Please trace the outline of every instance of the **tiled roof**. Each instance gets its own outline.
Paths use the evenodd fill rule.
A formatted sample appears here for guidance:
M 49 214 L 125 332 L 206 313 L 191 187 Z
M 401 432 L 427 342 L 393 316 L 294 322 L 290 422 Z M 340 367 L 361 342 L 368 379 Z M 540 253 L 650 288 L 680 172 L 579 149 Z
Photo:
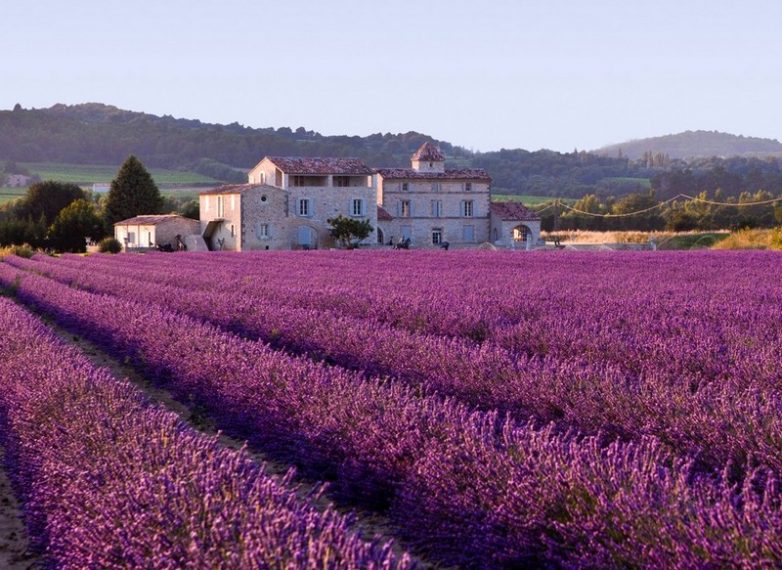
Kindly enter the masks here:
M 504 221 L 533 221 L 540 220 L 540 217 L 534 212 L 525 207 L 524 205 L 518 202 L 492 202 L 490 205 L 490 210 L 492 214 L 497 216 Z
M 300 175 L 370 175 L 374 172 L 362 160 L 355 158 L 298 157 L 266 157 L 281 170 L 287 174 Z
M 421 161 L 444 161 L 445 157 L 441 151 L 432 142 L 426 142 L 412 155 L 412 160 Z
M 199 193 L 199 195 L 239 194 L 255 188 L 263 188 L 261 187 L 274 188 L 267 185 L 255 184 L 232 184 L 216 187 Z
M 393 218 L 387 210 L 380 206 L 378 206 L 377 209 L 377 217 L 378 221 L 389 221 L 393 220 Z
M 170 220 L 179 219 L 191 221 L 197 221 L 175 214 L 169 214 L 165 215 L 142 215 L 117 222 L 113 225 L 157 225 Z
M 446 170 L 443 172 L 421 172 L 413 169 L 391 168 L 381 168 L 374 171 L 385 179 L 409 180 L 421 179 L 444 180 L 475 180 L 491 182 L 491 178 L 484 169 L 458 169 Z

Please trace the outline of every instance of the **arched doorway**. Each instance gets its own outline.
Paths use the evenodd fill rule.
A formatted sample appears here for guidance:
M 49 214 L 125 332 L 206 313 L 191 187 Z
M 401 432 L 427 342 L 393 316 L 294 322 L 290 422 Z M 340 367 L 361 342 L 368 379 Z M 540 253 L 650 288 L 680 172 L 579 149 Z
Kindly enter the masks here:
M 303 249 L 315 249 L 317 246 L 317 232 L 309 226 L 303 225 L 298 227 L 297 234 L 297 245 Z
M 382 229 L 378 228 L 377 231 L 377 243 L 382 245 L 383 243 L 384 245 L 384 235 Z
M 513 228 L 512 233 L 512 238 L 514 242 L 526 242 L 532 240 L 532 232 L 528 226 L 521 224 Z

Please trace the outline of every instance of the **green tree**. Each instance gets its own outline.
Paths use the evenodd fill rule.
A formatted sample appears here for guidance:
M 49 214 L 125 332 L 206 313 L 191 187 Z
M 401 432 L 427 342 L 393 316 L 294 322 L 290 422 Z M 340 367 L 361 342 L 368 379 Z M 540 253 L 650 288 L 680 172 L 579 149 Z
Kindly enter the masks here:
M 160 213 L 163 206 L 163 201 L 158 188 L 149 173 L 143 165 L 135 156 L 131 155 L 123 164 L 112 182 L 105 204 L 105 216 L 108 223 L 113 224 L 119 221 L 139 215 Z
M 16 205 L 14 215 L 19 218 L 30 218 L 38 221 L 42 216 L 46 226 L 51 225 L 61 210 L 73 202 L 86 198 L 83 190 L 74 184 L 51 181 L 44 181 L 33 185 L 29 187 L 24 198 Z
M 65 208 L 60 212 L 49 230 L 49 243 L 52 248 L 58 251 L 78 253 L 86 252 L 86 237 L 98 241 L 107 234 L 103 220 L 98 215 L 93 204 L 85 200 L 77 200 Z
M 373 230 L 373 228 L 368 220 L 358 220 L 340 215 L 335 218 L 329 219 L 326 222 L 331 225 L 330 233 L 343 247 L 350 248 L 369 236 Z

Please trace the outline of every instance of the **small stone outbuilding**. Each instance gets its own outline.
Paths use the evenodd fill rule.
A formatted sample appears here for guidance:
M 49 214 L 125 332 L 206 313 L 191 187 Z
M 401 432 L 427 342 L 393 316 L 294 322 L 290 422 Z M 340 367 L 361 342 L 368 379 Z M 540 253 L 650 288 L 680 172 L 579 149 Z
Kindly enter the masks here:
M 198 220 L 189 219 L 179 215 L 170 214 L 168 215 L 143 215 L 123 220 L 114 224 L 114 236 L 122 245 L 124 251 L 142 251 L 169 246 L 173 250 L 178 250 L 177 235 L 183 239 L 187 236 L 200 233 L 200 224 Z
M 538 215 L 519 202 L 491 202 L 490 210 L 491 243 L 499 247 L 514 249 L 530 249 L 542 244 L 540 236 L 541 228 L 541 221 Z

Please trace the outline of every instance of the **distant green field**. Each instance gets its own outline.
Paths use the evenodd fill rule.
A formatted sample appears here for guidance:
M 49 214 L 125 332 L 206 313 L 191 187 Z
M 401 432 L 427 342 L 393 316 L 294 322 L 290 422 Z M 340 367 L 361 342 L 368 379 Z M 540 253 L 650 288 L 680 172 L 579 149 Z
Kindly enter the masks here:
M 3 204 L 18 198 L 24 195 L 26 191 L 26 188 L 4 187 L 0 187 L 0 204 Z
M 646 189 L 651 189 L 651 180 L 647 178 L 620 177 L 609 177 L 602 180 L 609 181 L 615 181 L 619 183 L 632 183 L 637 184 Z
M 89 185 L 95 183 L 108 183 L 116 176 L 119 166 L 95 165 L 84 165 L 49 163 L 22 163 L 21 165 L 33 174 L 37 175 L 43 180 L 53 180 L 84 185 Z M 150 168 L 150 173 L 157 184 L 220 184 L 220 182 L 212 178 L 192 172 Z
M 528 206 L 534 206 L 555 200 L 555 197 L 545 196 L 522 195 L 508 194 L 496 194 L 492 193 L 492 201 L 497 202 L 505 202 L 510 201 L 517 202 L 521 202 Z M 560 199 L 564 202 L 572 202 L 572 199 Z

